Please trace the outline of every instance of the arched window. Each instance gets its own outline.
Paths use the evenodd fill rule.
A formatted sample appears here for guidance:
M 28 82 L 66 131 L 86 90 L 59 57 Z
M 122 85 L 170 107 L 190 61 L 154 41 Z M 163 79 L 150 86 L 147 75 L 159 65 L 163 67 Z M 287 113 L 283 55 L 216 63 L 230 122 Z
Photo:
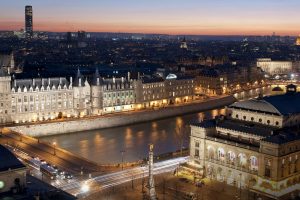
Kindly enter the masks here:
M 262 122 L 262 119 L 260 117 L 259 122 Z
M 237 113 L 236 116 L 237 120 L 239 117 Z
M 254 121 L 254 119 L 255 118 L 251 117 L 251 121 Z
M 210 159 L 214 159 L 215 149 L 213 147 L 209 146 L 207 147 L 208 153 L 208 158 Z
M 224 161 L 225 157 L 225 152 L 223 148 L 218 148 L 218 159 L 222 161 Z
M 246 120 L 246 116 L 243 116 L 243 119 Z
M 231 151 L 228 151 L 228 159 L 233 165 L 234 160 L 235 162 L 236 157 L 235 153 Z
M 267 124 L 270 124 L 270 120 L 267 120 Z
M 244 153 L 240 153 L 238 156 L 239 160 L 239 165 L 243 167 L 246 166 L 247 162 L 247 159 L 245 154 Z
M 250 169 L 252 170 L 256 170 L 257 172 L 258 168 L 258 160 L 256 156 L 251 156 L 250 159 Z

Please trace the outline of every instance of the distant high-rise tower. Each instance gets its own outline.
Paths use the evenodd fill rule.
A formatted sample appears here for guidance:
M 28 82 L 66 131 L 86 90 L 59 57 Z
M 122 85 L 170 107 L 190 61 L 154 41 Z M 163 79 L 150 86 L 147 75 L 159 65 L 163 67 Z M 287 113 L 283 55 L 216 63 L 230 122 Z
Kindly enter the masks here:
M 31 38 L 33 35 L 33 17 L 32 6 L 25 6 L 25 28 L 26 36 L 27 38 Z

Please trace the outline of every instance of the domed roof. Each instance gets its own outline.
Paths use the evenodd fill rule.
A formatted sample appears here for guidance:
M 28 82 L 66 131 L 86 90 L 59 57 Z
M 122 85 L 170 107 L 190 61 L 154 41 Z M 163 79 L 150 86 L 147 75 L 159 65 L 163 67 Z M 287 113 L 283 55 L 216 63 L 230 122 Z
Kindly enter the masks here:
M 285 116 L 293 114 L 299 114 L 300 112 L 300 93 L 294 93 L 290 94 L 286 93 L 288 94 L 269 96 L 267 96 L 260 99 L 254 99 L 243 101 L 237 102 L 229 106 L 229 107 L 248 110 L 252 111 L 268 113 L 269 114 L 281 115 Z
M 170 73 L 166 78 L 168 80 L 173 79 L 177 79 L 177 76 L 174 74 Z
M 230 106 L 228 107 L 244 109 L 248 110 L 257 111 L 274 114 L 279 115 L 280 115 L 280 112 L 271 104 L 267 102 L 262 99 L 251 99 L 249 100 L 236 102 Z

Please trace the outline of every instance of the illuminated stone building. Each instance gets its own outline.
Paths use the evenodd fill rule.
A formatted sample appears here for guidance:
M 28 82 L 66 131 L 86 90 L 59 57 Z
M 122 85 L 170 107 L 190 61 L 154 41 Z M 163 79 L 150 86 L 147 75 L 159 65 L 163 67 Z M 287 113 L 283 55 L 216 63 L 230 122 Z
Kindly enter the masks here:
M 64 77 L 52 78 L 16 79 L 7 73 L 6 68 L 0 68 L 0 124 L 11 123 L 22 123 L 58 119 L 66 117 L 81 117 L 93 115 L 100 115 L 108 113 L 112 113 L 152 107 L 162 107 L 170 104 L 187 102 L 192 100 L 194 95 L 194 78 L 183 76 L 178 77 L 171 73 L 166 79 L 158 78 L 152 78 L 130 79 L 130 74 L 126 79 L 125 77 L 117 78 L 105 78 L 101 77 L 97 69 L 91 80 L 83 76 L 79 70 L 74 78 L 68 79 Z
M 9 106 L 10 105 L 9 113 L 13 122 L 26 122 L 48 120 L 56 118 L 60 116 L 64 117 L 76 115 L 73 108 L 73 88 L 71 84 L 65 78 L 59 77 L 61 78 L 46 78 L 24 79 L 16 79 L 12 81 Z
M 253 86 L 258 85 L 263 83 L 264 79 L 263 75 L 260 70 L 255 67 L 252 67 L 231 65 L 218 65 L 212 68 L 207 68 L 200 71 L 195 80 L 195 90 L 196 94 L 218 95 L 234 93 L 234 92 L 239 91 L 243 89 L 248 89 Z
M 185 36 L 181 42 L 180 47 L 182 49 L 188 49 L 187 42 L 186 43 L 186 39 Z
M 166 97 L 168 100 L 168 104 L 182 103 L 187 102 L 193 100 L 194 94 L 194 90 L 195 82 L 193 77 L 189 76 L 179 76 L 174 74 L 170 74 L 166 77 L 165 84 Z
M 300 35 L 299 35 L 296 40 L 296 45 L 299 46 L 300 46 Z
M 98 115 L 100 114 L 117 112 L 133 110 L 135 108 L 136 98 L 134 86 L 134 81 L 128 75 L 127 79 L 123 77 L 119 78 L 115 78 L 105 79 L 100 77 L 98 70 L 97 69 L 94 75 L 91 88 L 92 109 L 93 113 Z
M 151 78 L 144 77 L 139 79 L 136 82 L 136 89 L 137 101 L 138 103 L 137 108 L 157 107 L 161 107 L 167 105 L 166 93 L 165 86 L 165 81 L 164 79 L 159 77 Z
M 300 186 L 300 134 L 299 130 L 300 118 L 300 93 L 296 93 L 295 87 L 289 86 L 287 93 L 283 95 L 271 96 L 234 103 L 227 108 L 227 115 L 212 120 L 208 120 L 195 124 L 191 125 L 190 150 L 190 164 L 198 173 L 210 178 L 233 185 L 239 188 L 248 189 L 258 194 L 265 195 L 277 199 L 279 198 L 288 199 L 293 195 L 298 195 Z
M 261 58 L 257 60 L 257 67 L 261 68 L 261 69 L 269 75 L 275 75 L 286 74 L 291 73 L 293 68 L 293 64 L 292 61 L 273 61 L 269 58 Z
M 88 115 L 90 115 L 91 102 L 90 97 L 91 99 L 91 88 L 89 83 L 86 78 L 83 77 L 85 76 L 82 76 L 79 70 L 79 68 L 76 76 L 73 83 L 71 79 L 73 91 L 74 116 L 75 114 L 76 118 L 78 116 L 82 117 Z

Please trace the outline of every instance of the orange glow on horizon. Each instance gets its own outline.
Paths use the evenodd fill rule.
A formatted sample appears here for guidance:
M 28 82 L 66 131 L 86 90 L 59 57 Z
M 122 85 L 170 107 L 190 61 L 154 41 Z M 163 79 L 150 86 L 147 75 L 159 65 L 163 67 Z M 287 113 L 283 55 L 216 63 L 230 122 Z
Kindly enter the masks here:
M 158 34 L 181 35 L 269 35 L 274 32 L 276 32 L 276 35 L 291 35 L 295 36 L 299 35 L 299 29 L 294 28 L 298 26 L 290 25 L 275 25 L 271 27 L 267 27 L 263 24 L 257 24 L 255 29 L 247 23 L 247 25 L 235 24 L 222 25 L 206 26 L 187 24 L 182 26 L 178 25 L 167 25 L 156 23 L 157 24 L 127 23 L 96 23 L 88 22 L 90 23 L 80 22 L 80 21 L 71 23 L 67 22 L 41 21 L 34 21 L 34 30 L 37 31 L 62 32 L 75 32 L 79 30 L 83 30 L 87 32 L 116 32 L 125 33 Z M 4 22 L 0 20 L 0 30 L 17 30 L 24 29 L 24 23 L 17 21 L 6 21 Z

